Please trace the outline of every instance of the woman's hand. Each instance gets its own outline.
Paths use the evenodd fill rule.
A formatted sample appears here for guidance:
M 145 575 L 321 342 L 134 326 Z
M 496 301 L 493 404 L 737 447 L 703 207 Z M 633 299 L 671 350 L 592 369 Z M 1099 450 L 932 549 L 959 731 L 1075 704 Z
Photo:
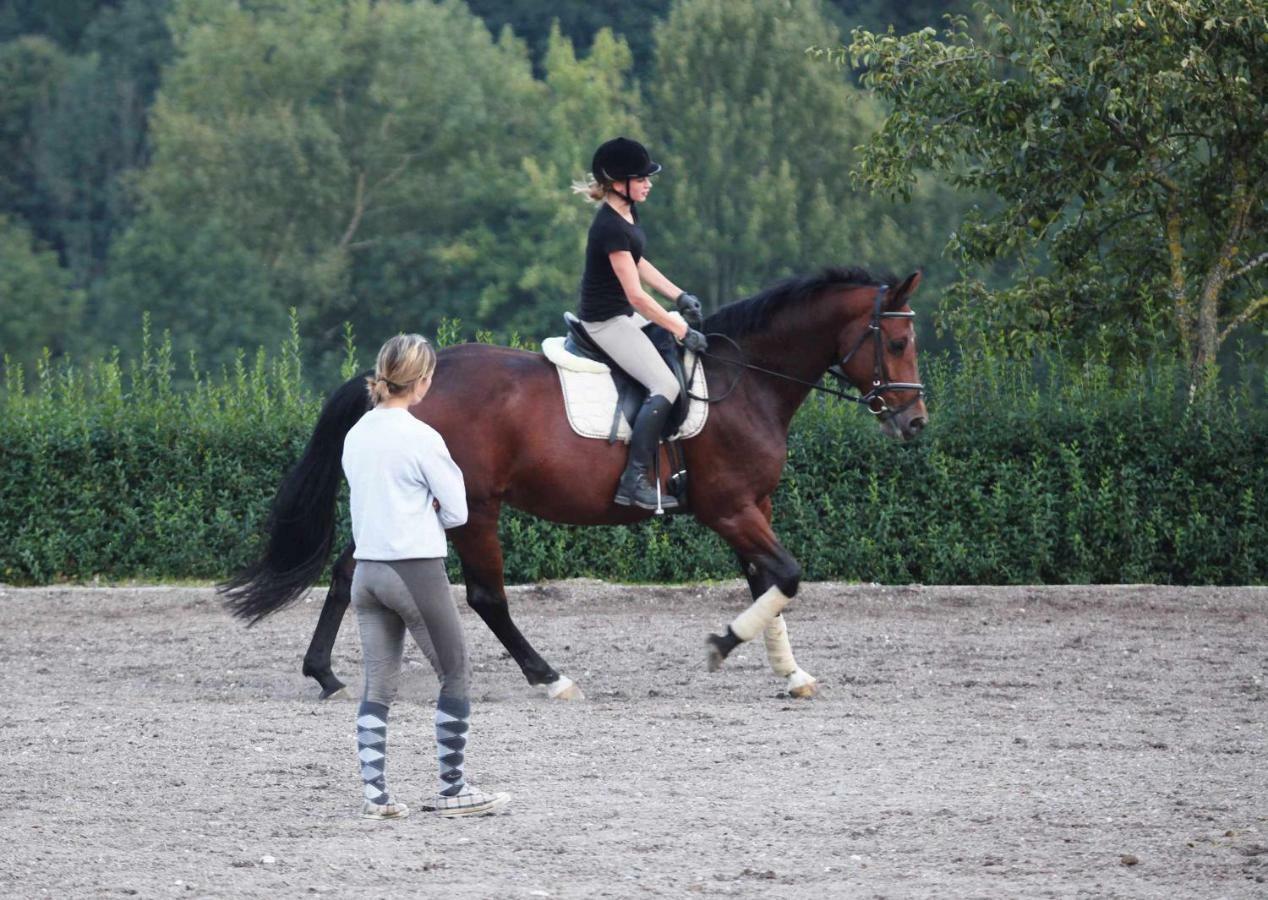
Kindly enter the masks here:
M 689 329 L 686 335 L 681 339 L 681 343 L 689 350 L 695 353 L 702 353 L 707 351 L 708 347 L 707 337 L 700 331 L 693 329 Z

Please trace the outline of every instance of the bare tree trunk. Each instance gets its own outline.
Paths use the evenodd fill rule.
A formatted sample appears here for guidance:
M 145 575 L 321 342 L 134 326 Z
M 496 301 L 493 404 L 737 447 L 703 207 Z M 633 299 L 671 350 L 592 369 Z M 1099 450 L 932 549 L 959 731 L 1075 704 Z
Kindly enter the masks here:
M 1227 235 L 1213 264 L 1205 279 L 1198 299 L 1196 352 L 1191 358 L 1192 382 L 1195 389 L 1213 378 L 1215 361 L 1219 347 L 1228 332 L 1221 334 L 1219 328 L 1219 302 L 1222 291 L 1230 277 L 1255 198 L 1247 188 L 1247 173 L 1244 161 L 1238 160 L 1234 165 L 1233 196 L 1230 205 L 1230 219 Z
M 1177 191 L 1169 189 L 1165 226 L 1170 268 L 1170 292 L 1182 350 L 1186 358 L 1192 358 L 1194 353 L 1193 312 L 1187 296 L 1187 281 L 1184 269 L 1183 256 L 1182 223 Z

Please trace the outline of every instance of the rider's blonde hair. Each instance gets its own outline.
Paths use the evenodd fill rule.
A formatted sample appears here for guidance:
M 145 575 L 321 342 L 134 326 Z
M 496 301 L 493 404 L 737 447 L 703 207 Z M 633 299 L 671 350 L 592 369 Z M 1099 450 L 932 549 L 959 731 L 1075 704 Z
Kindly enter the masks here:
M 602 202 L 613 185 L 609 183 L 598 181 L 591 177 L 584 181 L 574 181 L 571 186 L 572 192 L 584 195 L 592 202 Z
M 435 351 L 425 338 L 417 334 L 400 334 L 385 342 L 378 353 L 375 374 L 366 378 L 371 403 L 376 406 L 390 397 L 400 395 L 411 389 L 417 381 L 430 377 L 434 371 L 436 363 Z

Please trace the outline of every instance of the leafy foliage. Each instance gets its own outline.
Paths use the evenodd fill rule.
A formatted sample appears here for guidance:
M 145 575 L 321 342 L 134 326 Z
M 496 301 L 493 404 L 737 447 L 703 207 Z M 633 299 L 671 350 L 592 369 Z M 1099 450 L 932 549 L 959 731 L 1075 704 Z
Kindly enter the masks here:
M 867 186 L 907 195 L 920 169 L 946 173 L 958 187 L 986 190 L 1000 202 L 970 214 L 951 242 L 965 275 L 951 296 L 946 316 L 963 340 L 992 342 L 1025 353 L 1055 335 L 1095 351 L 1103 346 L 1143 355 L 1160 346 L 1182 351 L 1197 373 L 1212 365 L 1221 342 L 1268 308 L 1263 279 L 1268 251 L 1268 11 L 1255 0 L 1184 0 L 1090 4 L 1075 0 L 1010 0 L 1004 14 L 982 5 L 983 35 L 975 36 L 965 18 L 957 17 L 940 37 L 932 28 L 903 36 L 856 31 L 848 56 L 866 69 L 863 81 L 894 107 L 864 153 L 857 172 Z M 974 275 L 978 267 L 1004 260 L 1019 262 L 1017 279 L 1007 290 L 991 291 Z
M 657 265 L 714 302 L 735 299 L 780 275 L 837 262 L 926 269 L 932 298 L 940 281 L 938 252 L 964 199 L 927 183 L 918 208 L 869 199 L 847 191 L 843 168 L 878 115 L 844 78 L 804 59 L 804 41 L 840 39 L 819 3 L 694 0 L 572 4 L 464 5 L 456 0 L 228 3 L 211 0 L 60 0 L 56 3 L 14 2 L 0 9 L 0 148 L 9 164 L 0 169 L 0 209 L 53 252 L 85 300 L 49 347 L 96 354 L 113 345 L 133 355 L 142 314 L 149 311 L 155 331 L 170 331 L 178 357 L 195 349 L 205 365 L 230 363 L 237 349 L 280 341 L 289 307 L 298 309 L 310 378 L 328 378 L 338 369 L 344 322 L 372 337 L 460 318 L 505 340 L 517 333 L 533 340 L 558 332 L 560 311 L 574 307 L 591 208 L 568 187 L 584 176 L 594 146 L 617 133 L 644 138 L 670 166 L 646 211 Z M 756 139 L 762 156 L 737 193 L 729 156 L 739 135 L 701 134 L 704 126 Z M 652 27 L 672 6 L 673 26 Z M 928 14 L 904 7 L 895 16 Z
M 64 349 L 63 342 L 73 335 L 73 326 L 83 302 L 82 293 L 72 288 L 70 276 L 59 264 L 55 254 L 38 246 L 29 231 L 19 223 L 0 214 L 0 298 L 5 313 L 0 318 L 0 347 L 4 348 L 6 360 L 32 368 L 44 347 Z
M 936 358 L 922 373 L 933 391 L 931 424 L 918 442 L 901 446 L 881 437 L 871 419 L 850 405 L 812 399 L 793 421 L 787 469 L 774 502 L 775 530 L 812 579 L 847 579 L 899 583 L 1078 583 L 1087 582 L 1264 583 L 1268 573 L 1268 413 L 1256 399 L 1268 386 L 1258 371 L 1218 406 L 1186 403 L 1184 368 L 1159 364 L 1125 377 L 1105 366 L 1071 367 L 1054 357 L 1032 365 L 986 356 L 970 363 Z M 193 389 L 178 392 L 171 344 L 143 341 L 139 359 L 125 366 L 116 356 L 81 368 L 42 362 L 31 390 L 11 365 L 0 412 L 0 581 L 29 583 L 88 578 L 221 578 L 254 556 L 273 490 L 308 440 L 321 400 L 302 387 L 297 325 L 279 354 L 238 360 L 219 376 L 190 372 Z M 508 512 L 501 523 L 508 579 L 513 582 L 581 575 L 640 581 L 698 580 L 736 576 L 734 555 L 716 536 L 686 518 L 624 528 L 568 528 Z

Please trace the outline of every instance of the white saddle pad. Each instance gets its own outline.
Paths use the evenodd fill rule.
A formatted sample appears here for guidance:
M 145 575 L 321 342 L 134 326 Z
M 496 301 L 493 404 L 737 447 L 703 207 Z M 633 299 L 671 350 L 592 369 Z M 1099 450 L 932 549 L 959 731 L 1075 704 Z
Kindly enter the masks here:
M 570 353 L 564 348 L 565 337 L 552 337 L 542 341 L 542 352 L 556 367 L 560 378 L 567 415 L 573 431 L 583 437 L 608 439 L 616 412 L 617 392 L 608 366 Z M 686 417 L 673 439 L 689 439 L 699 434 L 707 421 L 708 403 L 704 400 L 691 399 Z M 707 386 L 703 366 L 696 366 L 689 390 L 694 397 L 707 398 Z M 631 434 L 630 424 L 622 413 L 616 437 L 627 444 Z M 691 374 L 695 355 L 687 350 L 684 361 L 685 371 Z

